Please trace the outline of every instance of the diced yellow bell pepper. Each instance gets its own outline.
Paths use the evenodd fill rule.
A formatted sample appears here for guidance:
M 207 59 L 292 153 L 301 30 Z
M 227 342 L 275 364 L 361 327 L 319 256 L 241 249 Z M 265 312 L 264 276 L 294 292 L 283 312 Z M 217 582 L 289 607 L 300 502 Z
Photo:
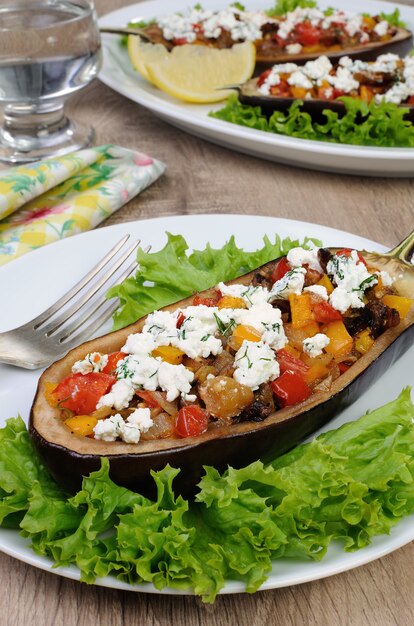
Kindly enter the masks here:
M 164 361 L 174 365 L 178 365 L 182 363 L 184 355 L 184 352 L 178 348 L 173 346 L 160 346 L 151 352 L 151 356 L 156 357 L 160 357 Z
M 382 302 L 386 305 L 392 308 L 397 310 L 400 316 L 400 319 L 404 319 L 408 313 L 413 303 L 413 300 L 405 297 L 394 295 L 386 295 L 382 297 Z
M 308 91 L 306 88 L 300 87 L 291 86 L 290 89 L 291 93 L 294 98 L 303 99 L 305 98 Z
M 290 294 L 289 299 L 291 311 L 292 325 L 293 328 L 301 328 L 314 321 L 314 314 L 311 307 L 311 298 L 309 293 L 303 293 L 299 294 Z
M 284 346 L 284 350 L 296 358 L 301 358 L 301 352 L 297 349 L 288 343 Z
M 305 380 L 308 385 L 311 384 L 317 380 L 325 378 L 328 375 L 329 371 L 328 367 L 321 362 L 316 362 L 310 366 L 308 371 L 304 375 Z
M 315 321 L 314 321 L 307 324 L 300 329 L 306 334 L 305 338 L 312 337 L 320 332 L 320 328 L 319 324 Z
M 241 309 L 246 309 L 247 307 L 245 301 L 241 298 L 233 296 L 225 295 L 220 298 L 217 303 L 217 307 L 220 309 L 226 308 Z
M 377 22 L 370 16 L 364 16 L 362 20 L 364 25 L 369 29 L 371 30 L 375 27 Z
M 234 330 L 231 337 L 231 343 L 233 348 L 236 349 L 240 348 L 244 340 L 254 342 L 258 342 L 261 340 L 261 336 L 260 332 L 253 327 L 248 325 L 238 325 Z
M 361 85 L 360 90 L 360 99 L 365 102 L 370 103 L 374 96 L 372 89 L 371 89 L 365 85 Z
M 330 339 L 330 343 L 325 348 L 326 352 L 333 355 L 341 355 L 350 353 L 353 348 L 353 339 L 349 334 L 344 324 L 341 320 L 337 320 L 330 323 L 324 327 L 322 332 L 326 334 Z
M 355 340 L 355 349 L 362 355 L 366 353 L 370 349 L 374 342 L 374 339 L 372 338 L 368 329 L 365 329 L 356 335 Z
M 96 418 L 89 415 L 77 415 L 79 416 L 74 416 L 65 420 L 64 424 L 76 435 L 85 436 L 92 435 L 94 428 L 98 422 Z
M 57 383 L 47 382 L 45 382 L 45 388 L 44 392 L 45 398 L 51 407 L 57 407 L 59 402 L 57 398 L 54 393 L 58 385 Z
M 322 278 L 317 282 L 317 285 L 324 286 L 326 289 L 329 296 L 333 291 L 334 287 L 332 283 L 327 274 L 323 274 Z

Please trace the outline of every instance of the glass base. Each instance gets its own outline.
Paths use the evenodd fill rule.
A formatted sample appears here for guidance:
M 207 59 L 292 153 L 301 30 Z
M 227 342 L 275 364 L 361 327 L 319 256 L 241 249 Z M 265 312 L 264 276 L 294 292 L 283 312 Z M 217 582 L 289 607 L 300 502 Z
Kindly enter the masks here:
M 16 111 L 16 107 L 4 110 L 4 125 L 0 129 L 0 162 L 12 165 L 37 161 L 46 158 L 63 155 L 89 146 L 93 141 L 95 134 L 92 127 L 73 122 L 63 115 L 63 108 L 39 115 L 30 111 L 24 110 Z

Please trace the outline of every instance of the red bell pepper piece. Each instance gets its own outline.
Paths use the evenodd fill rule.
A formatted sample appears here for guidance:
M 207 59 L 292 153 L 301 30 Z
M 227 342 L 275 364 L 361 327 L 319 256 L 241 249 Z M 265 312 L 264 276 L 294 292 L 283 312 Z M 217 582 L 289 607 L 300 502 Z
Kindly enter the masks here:
M 197 405 L 190 405 L 180 409 L 177 415 L 175 430 L 176 434 L 184 438 L 199 435 L 207 430 L 209 419 L 207 412 Z
M 297 373 L 289 371 L 285 371 L 282 375 L 271 383 L 272 389 L 277 399 L 279 406 L 284 407 L 294 405 L 307 399 L 311 394 L 311 390 L 301 375 Z
M 285 276 L 287 272 L 291 271 L 292 269 L 288 263 L 286 257 L 284 257 L 279 260 L 274 269 L 272 273 L 271 278 L 272 283 L 274 283 L 279 280 Z
M 78 415 L 89 415 L 95 410 L 99 399 L 108 392 L 116 381 L 116 378 L 108 374 L 102 372 L 96 373 L 91 372 L 86 374 L 76 373 L 63 379 L 59 384 L 54 393 L 59 403 L 59 408 L 66 408 Z
M 340 312 L 335 309 L 327 302 L 322 301 L 312 304 L 312 309 L 315 317 L 315 321 L 321 323 L 328 323 L 332 321 L 338 320 L 342 320 L 342 316 Z
M 302 361 L 291 354 L 285 349 L 282 349 L 277 352 L 277 359 L 280 367 L 280 371 L 282 374 L 286 371 L 290 371 L 298 374 L 302 376 L 306 374 L 310 367 Z
M 115 370 L 117 366 L 117 364 L 127 356 L 127 354 L 123 352 L 119 351 L 118 352 L 114 352 L 108 355 L 108 359 L 107 363 L 103 369 L 102 368 L 102 372 L 108 374 L 112 374 Z

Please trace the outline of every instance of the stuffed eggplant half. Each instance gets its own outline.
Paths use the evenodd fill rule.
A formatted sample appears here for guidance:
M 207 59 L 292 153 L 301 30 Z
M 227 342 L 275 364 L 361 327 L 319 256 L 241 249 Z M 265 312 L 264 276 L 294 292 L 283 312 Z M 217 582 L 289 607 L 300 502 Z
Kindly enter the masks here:
M 41 377 L 31 413 L 29 431 L 37 449 L 55 478 L 71 491 L 79 487 L 83 476 L 100 467 L 101 456 L 109 458 L 112 479 L 119 484 L 148 493 L 150 470 L 159 470 L 168 463 L 182 469 L 175 488 L 187 494 L 201 477 L 204 465 L 241 467 L 255 459 L 283 453 L 326 422 L 370 385 L 411 343 L 413 334 L 414 268 L 403 260 L 407 246 L 413 246 L 413 234 L 406 246 L 387 257 L 348 249 L 292 249 L 287 256 L 266 264 L 254 272 L 153 313 L 126 328 L 81 345 L 47 369 Z
M 265 11 L 248 11 L 232 6 L 220 11 L 213 11 L 196 8 L 183 13 L 177 13 L 158 18 L 143 28 L 138 29 L 146 39 L 154 43 L 160 43 L 169 49 L 184 44 L 201 45 L 218 48 L 227 48 L 244 41 L 253 41 L 256 47 L 257 63 L 268 64 L 290 60 L 301 62 L 325 54 L 333 59 L 346 54 L 366 59 L 375 57 L 380 52 L 394 51 L 404 55 L 412 48 L 412 33 L 404 28 L 398 28 L 379 16 L 370 16 L 354 14 L 346 14 L 340 10 L 329 9 L 325 11 L 314 8 L 298 8 L 282 16 L 270 17 Z
M 239 87 L 239 98 L 242 103 L 260 107 L 265 114 L 270 114 L 277 110 L 287 110 L 297 98 L 303 100 L 302 109 L 314 115 L 320 115 L 324 109 L 330 109 L 345 114 L 345 107 L 341 97 L 351 97 L 369 103 L 390 102 L 408 108 L 410 118 L 414 113 L 414 57 L 401 58 L 392 53 L 379 56 L 374 62 L 369 62 L 342 57 L 335 67 L 325 55 L 302 66 L 292 63 L 277 64 Z

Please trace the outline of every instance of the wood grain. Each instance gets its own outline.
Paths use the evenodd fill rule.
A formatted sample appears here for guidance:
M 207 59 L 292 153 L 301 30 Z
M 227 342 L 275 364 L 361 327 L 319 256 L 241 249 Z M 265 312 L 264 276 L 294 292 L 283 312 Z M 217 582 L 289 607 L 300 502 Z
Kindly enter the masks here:
M 97 81 L 71 100 L 67 110 L 77 119 L 93 123 L 97 132 L 97 144 L 113 142 L 149 153 L 167 163 L 167 173 L 147 191 L 106 221 L 105 225 L 158 216 L 205 213 L 237 213 L 286 217 L 339 228 L 365 236 L 391 246 L 395 244 L 414 226 L 413 179 L 375 179 L 328 174 L 293 168 L 242 155 L 195 138 L 160 121 L 150 112 L 115 93 Z M 412 565 L 414 561 L 414 543 L 390 555 L 361 568 L 334 577 L 299 586 L 249 595 L 219 596 L 214 606 L 205 606 L 196 598 L 149 595 L 87 586 L 34 568 L 0 553 L 0 624 L 7 626 L 78 626 L 93 624 L 97 626 L 169 626 L 184 624 L 188 626 L 261 626 L 265 624 L 277 626 L 357 626 L 364 625 L 389 626 L 407 626 L 413 623 Z M 129 3 L 123 0 L 95 0 L 99 15 Z

